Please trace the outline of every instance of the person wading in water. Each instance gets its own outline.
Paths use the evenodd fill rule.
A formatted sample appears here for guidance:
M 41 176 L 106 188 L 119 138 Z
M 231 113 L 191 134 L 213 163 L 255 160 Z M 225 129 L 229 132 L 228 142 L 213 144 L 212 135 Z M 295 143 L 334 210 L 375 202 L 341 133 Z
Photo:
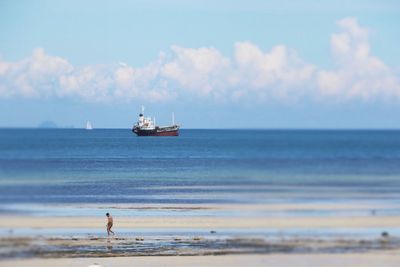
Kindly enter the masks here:
M 113 217 L 108 213 L 106 213 L 107 221 L 108 219 L 107 224 L 107 233 L 109 237 L 111 232 L 114 236 L 115 234 L 111 229 L 113 225 Z

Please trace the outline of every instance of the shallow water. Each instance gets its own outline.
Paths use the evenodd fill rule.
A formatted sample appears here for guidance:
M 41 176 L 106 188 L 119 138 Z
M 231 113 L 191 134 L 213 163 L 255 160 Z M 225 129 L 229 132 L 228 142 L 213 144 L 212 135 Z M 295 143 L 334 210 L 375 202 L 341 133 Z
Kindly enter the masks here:
M 177 237 L 189 238 L 198 237 L 213 239 L 224 238 L 222 239 L 233 238 L 256 238 L 268 240 L 274 240 L 288 238 L 304 238 L 331 239 L 375 239 L 381 237 L 383 230 L 390 233 L 391 236 L 400 237 L 400 229 L 392 227 L 380 228 L 382 227 L 356 228 L 317 228 L 289 228 L 285 229 L 263 228 L 255 228 L 247 229 L 239 228 L 217 229 L 217 230 L 190 228 L 180 229 L 158 228 L 118 228 L 116 231 L 118 237 L 127 238 L 143 237 L 153 239 L 169 239 Z M 36 237 L 59 238 L 71 239 L 72 238 L 106 238 L 106 233 L 104 229 L 92 228 L 21 228 L 10 230 L 11 229 L 0 228 L 0 238 L 13 237 Z
M 148 137 L 142 138 L 134 136 L 128 129 L 87 131 L 75 129 L 44 130 L 40 129 L 0 129 L 0 203 L 13 205 L 19 203 L 53 204 L 84 203 L 272 203 L 355 203 L 362 202 L 385 203 L 400 203 L 399 193 L 400 185 L 400 131 L 383 131 L 251 130 L 183 130 L 178 138 Z M 47 213 L 52 211 L 57 215 L 57 210 L 49 209 Z M 382 213 L 397 213 L 389 210 Z
M 366 207 L 362 208 L 343 207 L 334 209 L 327 207 L 299 208 L 295 206 L 292 208 L 286 208 L 271 210 L 259 208 L 255 209 L 247 209 L 243 207 L 239 209 L 224 209 L 223 206 L 219 208 L 178 206 L 168 207 L 141 206 L 137 207 L 127 207 L 109 204 L 99 205 L 82 205 L 60 204 L 56 205 L 30 204 L 12 204 L 0 205 L 0 215 L 27 215 L 37 217 L 44 217 L 48 216 L 55 217 L 75 216 L 80 217 L 104 217 L 105 212 L 109 212 L 118 217 L 190 217 L 194 216 L 207 217 L 234 217 L 238 218 L 253 217 L 284 217 L 288 218 L 305 217 L 348 217 L 355 216 L 368 218 L 372 216 L 400 216 L 400 210 L 399 206 L 381 206 L 379 209 Z M 363 202 L 366 204 L 372 202 Z
M 335 238 L 323 239 L 312 237 L 289 236 L 269 239 L 262 237 L 241 236 L 227 237 L 218 236 L 212 238 L 205 236 L 198 236 L 176 235 L 172 232 L 171 235 L 155 236 L 147 236 L 138 238 L 132 237 L 102 238 L 92 236 L 84 237 L 53 237 L 47 238 L 42 236 L 31 238 L 17 237 L 0 239 L 0 260 L 7 258 L 34 257 L 105 257 L 128 256 L 153 256 L 160 255 L 164 256 L 179 255 L 208 255 L 272 253 L 332 253 L 382 251 L 396 250 L 400 248 L 400 240 L 396 238 L 374 238 L 368 239 L 349 237 L 339 239 Z

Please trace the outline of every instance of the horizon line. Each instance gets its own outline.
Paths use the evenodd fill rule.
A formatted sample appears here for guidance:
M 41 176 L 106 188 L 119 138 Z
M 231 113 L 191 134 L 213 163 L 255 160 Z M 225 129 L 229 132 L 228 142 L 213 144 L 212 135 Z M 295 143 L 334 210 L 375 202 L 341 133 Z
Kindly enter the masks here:
M 391 130 L 396 131 L 400 130 L 400 128 L 393 128 L 385 127 L 379 128 L 369 127 L 371 128 L 365 127 L 355 128 L 339 127 L 335 128 L 329 127 L 323 127 L 319 128 L 317 127 L 313 128 L 303 127 L 305 128 L 298 127 L 294 128 L 286 127 L 261 127 L 263 128 L 245 127 L 240 128 L 238 127 L 227 127 L 225 128 L 180 128 L 180 130 L 288 130 L 286 131 L 295 130 L 305 130 L 305 131 L 309 130 L 332 131 L 336 130 L 349 131 L 359 130 L 360 131 L 377 130 L 375 131 L 384 130 Z M 24 126 L 0 126 L 0 130 L 13 130 L 11 129 L 20 130 L 87 130 L 83 127 L 46 127 Z M 117 127 L 100 127 L 96 128 L 91 129 L 93 130 L 131 130 L 131 128 Z

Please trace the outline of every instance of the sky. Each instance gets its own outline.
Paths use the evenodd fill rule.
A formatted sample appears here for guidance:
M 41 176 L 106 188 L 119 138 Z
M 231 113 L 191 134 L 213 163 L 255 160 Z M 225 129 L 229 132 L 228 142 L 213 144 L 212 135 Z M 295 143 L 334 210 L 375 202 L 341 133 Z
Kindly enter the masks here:
M 136 122 L 141 105 L 145 106 L 145 114 L 156 118 L 157 124 L 170 124 L 172 111 L 183 128 L 212 128 L 363 129 L 400 128 L 400 8 L 400 1 L 339 0 L 335 1 L 258 1 L 254 0 L 238 1 L 150 1 L 93 1 L 48 1 L 0 0 L 0 127 L 36 127 L 46 121 L 51 121 L 61 127 L 84 127 L 88 119 L 95 128 L 130 128 Z

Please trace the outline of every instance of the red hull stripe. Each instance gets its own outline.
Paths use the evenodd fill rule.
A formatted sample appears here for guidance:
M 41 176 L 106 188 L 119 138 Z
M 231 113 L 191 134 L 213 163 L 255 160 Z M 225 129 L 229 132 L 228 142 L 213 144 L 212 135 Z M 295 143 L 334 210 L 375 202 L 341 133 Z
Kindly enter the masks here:
M 152 132 L 140 131 L 135 133 L 139 136 L 179 136 L 179 131 L 173 131 L 157 132 Z

